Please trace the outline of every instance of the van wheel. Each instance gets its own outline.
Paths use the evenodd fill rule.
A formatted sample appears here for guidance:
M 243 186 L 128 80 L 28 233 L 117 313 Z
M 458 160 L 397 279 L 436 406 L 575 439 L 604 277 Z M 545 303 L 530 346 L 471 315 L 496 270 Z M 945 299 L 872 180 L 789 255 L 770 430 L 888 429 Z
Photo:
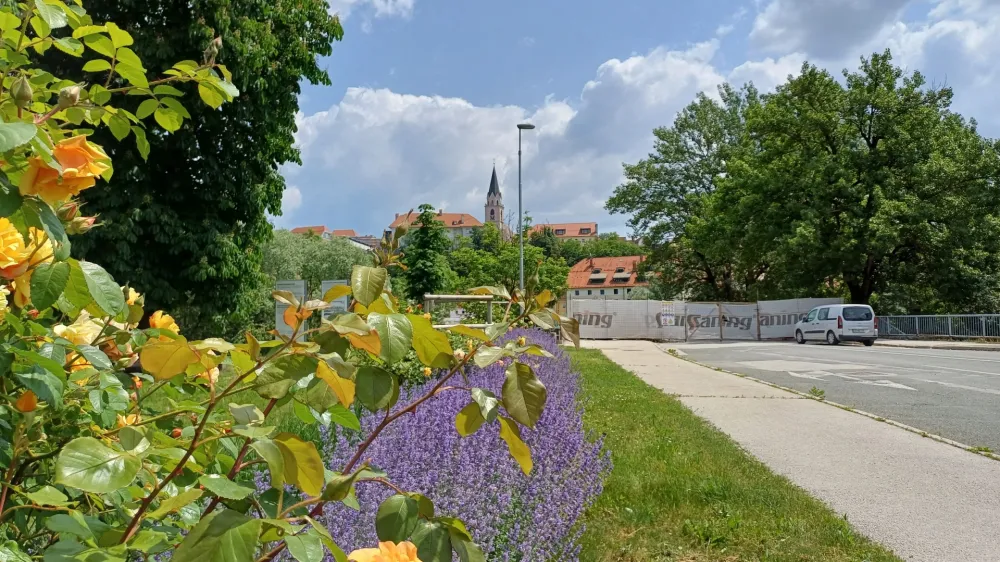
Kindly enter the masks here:
M 826 342 L 830 345 L 835 345 L 839 344 L 839 341 L 834 332 L 830 331 L 827 334 L 826 338 Z
M 799 344 L 804 344 L 805 342 L 803 334 L 801 331 L 797 330 L 795 333 L 795 341 Z
M 870 347 L 874 345 L 874 340 L 864 340 L 863 344 L 867 347 Z

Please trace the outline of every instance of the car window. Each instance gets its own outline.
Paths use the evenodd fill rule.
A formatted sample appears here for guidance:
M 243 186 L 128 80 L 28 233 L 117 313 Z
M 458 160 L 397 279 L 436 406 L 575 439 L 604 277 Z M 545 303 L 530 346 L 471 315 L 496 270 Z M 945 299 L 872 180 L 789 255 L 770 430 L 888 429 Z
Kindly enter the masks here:
M 873 313 L 870 308 L 862 306 L 849 306 L 844 308 L 843 313 L 843 318 L 847 321 L 869 321 L 873 319 Z
M 829 313 L 830 309 L 828 308 L 824 308 L 819 310 L 818 315 L 818 320 L 828 320 L 829 318 Z
M 817 312 L 818 311 L 814 309 L 809 312 L 805 320 L 808 321 L 812 321 L 816 319 Z

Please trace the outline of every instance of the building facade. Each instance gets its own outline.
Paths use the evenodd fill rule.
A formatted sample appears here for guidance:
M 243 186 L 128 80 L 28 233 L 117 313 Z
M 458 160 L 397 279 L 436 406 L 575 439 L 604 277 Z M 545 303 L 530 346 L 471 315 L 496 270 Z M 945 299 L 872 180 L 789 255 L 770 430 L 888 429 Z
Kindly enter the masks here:
M 551 229 L 557 239 L 564 240 L 576 240 L 583 242 L 598 239 L 598 224 L 595 222 L 576 222 L 574 223 L 553 223 L 537 224 L 532 226 L 532 232 L 542 232 L 547 229 Z
M 571 299 L 596 299 L 627 300 L 636 288 L 649 286 L 639 273 L 637 268 L 644 258 L 640 256 L 627 256 L 625 257 L 604 257 L 584 259 L 572 267 L 569 274 L 567 296 Z

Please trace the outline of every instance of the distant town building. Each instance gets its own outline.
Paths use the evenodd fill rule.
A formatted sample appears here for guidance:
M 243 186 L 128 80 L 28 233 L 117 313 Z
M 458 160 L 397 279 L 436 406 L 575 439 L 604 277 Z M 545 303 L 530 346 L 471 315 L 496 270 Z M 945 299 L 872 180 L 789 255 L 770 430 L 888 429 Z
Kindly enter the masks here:
M 457 241 L 461 237 L 471 237 L 474 230 L 483 226 L 483 223 L 473 216 L 466 213 L 447 213 L 440 209 L 435 216 L 435 220 L 442 223 L 449 239 L 453 242 Z M 422 225 L 416 220 L 417 216 L 415 213 L 408 218 L 406 214 L 401 214 L 397 213 L 395 218 L 388 228 L 390 232 L 408 220 L 411 221 L 411 228 L 420 228 Z M 402 244 L 405 245 L 405 237 Z
M 557 239 L 564 240 L 577 240 L 582 242 L 598 239 L 598 224 L 595 222 L 575 222 L 573 223 L 551 223 L 537 224 L 532 226 L 532 232 L 542 232 L 547 229 L 552 230 Z
M 291 229 L 292 234 L 300 234 L 304 235 L 309 234 L 314 234 L 328 240 L 334 236 L 334 231 L 324 226 L 305 226 Z
M 568 296 L 572 299 L 595 299 L 626 300 L 635 288 L 648 286 L 648 283 L 639 275 L 638 266 L 643 260 L 644 256 L 626 256 L 624 257 L 606 257 L 590 258 L 582 260 L 572 267 L 568 276 Z
M 379 243 L 379 239 L 373 236 L 359 236 L 355 230 L 351 229 L 330 229 L 324 226 L 306 226 L 291 229 L 292 233 L 301 235 L 314 234 L 326 240 L 331 240 L 334 238 L 341 238 L 345 239 L 352 245 L 360 249 L 368 251 L 376 247 Z

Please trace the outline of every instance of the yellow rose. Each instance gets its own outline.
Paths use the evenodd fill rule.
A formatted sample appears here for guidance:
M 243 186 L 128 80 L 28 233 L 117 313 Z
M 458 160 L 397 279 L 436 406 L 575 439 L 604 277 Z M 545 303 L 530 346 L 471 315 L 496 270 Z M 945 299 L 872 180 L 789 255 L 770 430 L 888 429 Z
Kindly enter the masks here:
M 397 544 L 390 542 L 380 542 L 378 548 L 359 549 L 352 552 L 348 555 L 348 559 L 352 562 L 421 562 L 417 556 L 417 550 L 414 544 L 410 542 L 404 542 Z
M 12 280 L 24 273 L 26 263 L 30 254 L 22 236 L 7 218 L 0 218 L 0 273 L 5 279 Z
M 66 200 L 95 185 L 97 177 L 110 169 L 108 156 L 100 147 L 89 142 L 84 134 L 57 142 L 53 149 L 53 156 L 63 170 L 61 174 L 56 170 L 49 167 L 40 157 L 30 157 L 28 164 L 28 168 L 21 177 L 19 188 L 22 195 L 36 195 L 53 206 Z
M 138 424 L 141 420 L 140 414 L 129 414 L 125 416 L 118 414 L 117 417 L 117 426 L 119 427 L 132 426 Z
M 149 320 L 150 328 L 163 329 L 170 330 L 176 334 L 180 334 L 180 330 L 172 316 L 166 314 L 161 310 L 155 312 L 151 315 Z
M 14 303 L 19 307 L 25 307 L 30 300 L 30 280 L 33 268 L 42 263 L 51 262 L 53 258 L 53 249 L 51 241 L 44 232 L 33 227 L 29 228 L 29 240 L 26 245 L 23 238 L 8 220 L 0 217 L 0 277 L 10 280 L 14 280 Z
M 132 288 L 128 286 L 127 292 L 127 296 L 126 301 L 128 305 L 135 305 L 139 298 L 140 298 L 140 294 Z
M 66 339 L 76 345 L 91 345 L 97 339 L 103 328 L 101 324 L 91 319 L 90 314 L 86 311 L 82 311 L 77 319 L 70 326 L 56 325 L 53 329 L 54 333 L 59 337 Z

